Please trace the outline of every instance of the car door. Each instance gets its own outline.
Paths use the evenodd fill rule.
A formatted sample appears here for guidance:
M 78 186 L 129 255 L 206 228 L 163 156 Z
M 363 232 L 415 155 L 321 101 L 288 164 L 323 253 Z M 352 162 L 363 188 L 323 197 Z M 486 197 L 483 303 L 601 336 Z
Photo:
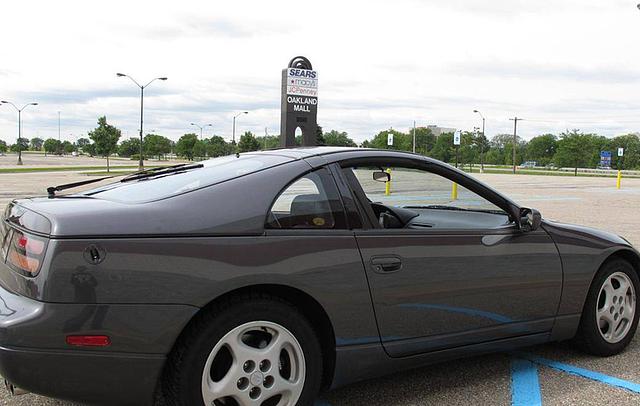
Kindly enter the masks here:
M 498 214 L 501 209 L 483 197 L 459 185 L 454 186 L 452 181 L 431 171 L 398 165 L 391 170 L 390 194 L 385 194 L 386 184 L 373 181 L 370 167 L 361 163 L 358 167 L 345 167 L 342 172 L 351 187 L 354 198 L 364 207 L 363 218 L 373 217 L 371 229 L 357 229 L 355 233 L 365 266 L 382 343 L 389 356 L 397 357 L 506 338 L 549 332 L 552 326 L 561 295 L 562 271 L 558 252 L 552 240 L 542 228 L 529 232 L 521 231 L 506 213 Z M 382 228 L 376 213 L 367 208 L 376 200 L 387 207 L 442 207 L 438 209 L 414 209 L 421 214 L 410 221 L 410 228 Z

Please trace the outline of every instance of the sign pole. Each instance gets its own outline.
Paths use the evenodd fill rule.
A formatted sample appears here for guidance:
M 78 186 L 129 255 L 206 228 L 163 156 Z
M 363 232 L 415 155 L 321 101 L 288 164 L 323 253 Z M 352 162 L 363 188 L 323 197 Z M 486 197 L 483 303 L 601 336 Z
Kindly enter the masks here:
M 461 143 L 461 130 L 460 133 L 454 131 L 453 143 L 454 143 L 456 153 L 455 164 L 456 168 L 458 168 L 459 156 L 459 147 Z M 458 195 L 457 190 L 457 183 L 453 182 L 452 185 L 451 200 L 457 200 Z
M 620 189 L 621 187 L 621 182 L 622 174 L 621 169 L 622 171 L 623 166 L 624 148 L 620 147 L 619 149 L 618 147 L 618 158 L 619 156 L 618 163 L 618 171 L 617 176 L 616 189 Z

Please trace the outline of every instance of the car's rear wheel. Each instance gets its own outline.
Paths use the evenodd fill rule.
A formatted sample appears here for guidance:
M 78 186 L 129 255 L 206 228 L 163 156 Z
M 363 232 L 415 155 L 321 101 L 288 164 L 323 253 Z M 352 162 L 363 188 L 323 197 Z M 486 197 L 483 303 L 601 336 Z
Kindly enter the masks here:
M 321 384 L 322 360 L 320 345 L 310 324 L 294 306 L 273 297 L 252 295 L 234 299 L 198 319 L 180 340 L 170 358 L 164 384 L 165 402 L 174 405 L 239 406 L 284 406 L 311 405 L 316 397 Z
M 595 355 L 606 356 L 614 355 L 622 351 L 629 343 L 633 337 L 637 327 L 639 313 L 637 307 L 636 293 L 640 290 L 640 281 L 636 271 L 630 263 L 621 259 L 616 259 L 606 262 L 596 276 L 590 288 L 583 312 L 576 340 L 579 345 L 587 352 Z

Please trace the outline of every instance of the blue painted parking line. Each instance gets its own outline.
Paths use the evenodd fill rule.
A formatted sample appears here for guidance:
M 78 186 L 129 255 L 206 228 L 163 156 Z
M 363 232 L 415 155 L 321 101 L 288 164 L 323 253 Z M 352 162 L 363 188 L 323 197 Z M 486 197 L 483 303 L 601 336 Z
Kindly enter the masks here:
M 328 401 L 319 399 L 321 400 L 316 400 L 313 406 L 331 406 L 331 405 Z
M 532 354 L 524 353 L 515 353 L 515 355 L 524 359 L 540 365 L 542 365 L 564 372 L 596 381 L 612 386 L 617 387 L 636 393 L 640 393 L 640 384 L 617 378 L 597 372 L 547 359 Z
M 511 384 L 512 406 L 541 406 L 542 402 L 537 369 L 535 364 L 526 359 L 514 358 L 511 363 Z

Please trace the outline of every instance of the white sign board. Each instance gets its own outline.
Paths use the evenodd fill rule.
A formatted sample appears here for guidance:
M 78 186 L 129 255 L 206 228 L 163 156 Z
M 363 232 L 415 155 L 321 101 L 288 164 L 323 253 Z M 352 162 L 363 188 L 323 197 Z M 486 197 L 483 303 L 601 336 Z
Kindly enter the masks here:
M 317 71 L 304 69 L 292 68 L 287 68 L 287 95 L 317 97 L 318 87 L 318 75 Z
M 616 154 L 620 157 L 622 157 L 624 153 L 624 148 L 620 147 L 619 149 L 618 147 L 618 154 Z
M 388 146 L 392 146 L 393 145 L 393 141 L 394 137 L 393 133 L 389 133 L 387 137 L 387 144 Z
M 454 133 L 453 143 L 457 146 L 461 144 L 461 137 L 460 133 Z

